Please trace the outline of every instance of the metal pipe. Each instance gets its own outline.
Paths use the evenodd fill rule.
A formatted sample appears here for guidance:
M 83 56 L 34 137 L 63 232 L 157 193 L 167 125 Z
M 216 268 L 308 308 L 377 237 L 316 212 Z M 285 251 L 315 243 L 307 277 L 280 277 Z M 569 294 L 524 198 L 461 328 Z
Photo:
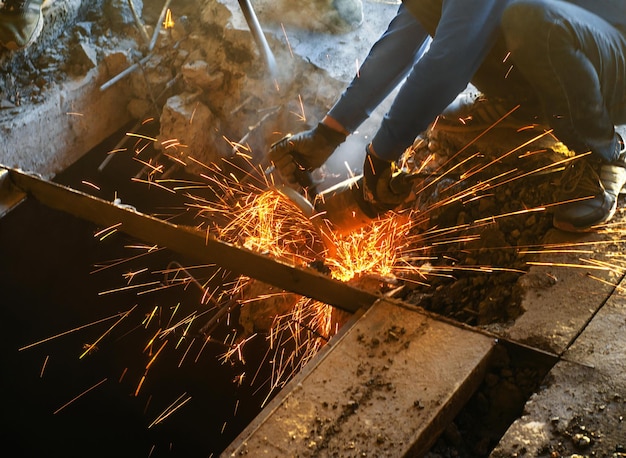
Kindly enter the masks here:
M 148 48 L 148 52 L 151 52 L 154 48 L 162 25 L 168 8 L 172 0 L 166 0 L 154 29 L 151 41 Z
M 277 69 L 277 65 L 273 54 L 266 39 L 253 8 L 249 0 L 239 0 L 239 4 L 255 41 L 267 65 L 272 77 L 276 77 L 278 72 Z
M 129 8 L 130 8 L 137 27 L 143 40 L 145 45 L 148 45 L 150 42 L 150 38 L 145 28 L 145 25 L 139 15 L 134 5 L 133 0 L 128 0 Z

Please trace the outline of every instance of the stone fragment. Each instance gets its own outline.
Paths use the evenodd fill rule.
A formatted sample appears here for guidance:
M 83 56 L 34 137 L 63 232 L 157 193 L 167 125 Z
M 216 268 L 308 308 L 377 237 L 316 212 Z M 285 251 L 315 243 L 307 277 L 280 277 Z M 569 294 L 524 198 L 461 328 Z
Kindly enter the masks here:
M 188 85 L 198 87 L 206 91 L 211 91 L 219 89 L 222 85 L 224 81 L 224 74 L 221 72 L 216 72 L 212 73 L 209 64 L 203 60 L 194 60 L 183 65 L 181 69 L 184 80 Z
M 83 71 L 91 69 L 97 67 L 97 54 L 95 48 L 89 43 L 85 41 L 81 40 L 78 45 L 73 48 L 71 59 L 71 63 L 75 65 L 80 67 Z
M 149 111 L 151 107 L 151 103 L 145 99 L 132 98 L 129 102 L 127 106 L 127 110 L 134 119 L 142 120 L 146 115 Z
M 160 120 L 159 147 L 168 149 L 168 154 L 177 154 L 183 157 L 189 155 L 205 163 L 216 161 L 221 156 L 217 148 L 213 147 L 217 141 L 215 135 L 219 135 L 219 121 L 207 106 L 200 102 L 195 95 L 188 93 L 183 93 L 169 98 L 163 108 Z

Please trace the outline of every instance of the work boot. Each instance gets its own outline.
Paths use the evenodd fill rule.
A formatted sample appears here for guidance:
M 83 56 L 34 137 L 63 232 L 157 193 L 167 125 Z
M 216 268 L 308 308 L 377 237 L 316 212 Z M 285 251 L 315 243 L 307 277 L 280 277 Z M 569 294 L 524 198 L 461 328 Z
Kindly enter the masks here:
M 38 38 L 43 26 L 42 5 L 45 0 L 5 0 L 1 8 L 0 6 L 0 45 L 12 51 L 21 50 L 29 46 Z
M 546 123 L 540 122 L 537 116 L 522 114 L 523 109 L 515 101 L 498 98 L 489 98 L 475 90 L 467 90 L 459 94 L 456 98 L 441 114 L 434 125 L 433 129 L 448 132 L 478 132 L 493 128 L 506 128 L 518 130 L 524 128 L 545 128 Z
M 624 193 L 623 188 L 626 183 L 626 149 L 622 138 L 616 133 L 616 147 L 619 153 L 618 159 L 610 163 L 594 159 L 588 156 L 580 159 L 575 159 L 571 162 L 563 173 L 561 180 L 561 189 L 559 193 L 559 201 L 564 202 L 555 209 L 553 224 L 556 228 L 570 232 L 588 232 L 594 230 L 597 226 L 610 220 L 615 213 L 619 194 Z

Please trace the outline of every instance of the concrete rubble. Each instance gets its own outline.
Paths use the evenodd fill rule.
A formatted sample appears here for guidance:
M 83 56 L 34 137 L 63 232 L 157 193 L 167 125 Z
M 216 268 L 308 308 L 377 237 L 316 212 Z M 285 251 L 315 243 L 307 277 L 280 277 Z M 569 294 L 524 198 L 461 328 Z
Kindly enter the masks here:
M 126 2 L 119 0 L 100 1 L 89 10 L 77 0 L 59 0 L 45 4 L 44 15 L 48 27 L 37 47 L 14 56 L 2 56 L 0 63 L 12 72 L 22 72 L 18 64 L 26 58 L 30 66 L 44 64 L 39 73 L 63 72 L 66 76 L 59 82 L 42 79 L 42 95 L 23 92 L 18 100 L 12 93 L 8 78 L 1 98 L 6 109 L 0 112 L 0 126 L 3 130 L 1 161 L 6 165 L 33 171 L 49 177 L 62 170 L 91 148 L 133 119 L 141 122 L 150 117 L 160 116 L 159 105 L 167 106 L 157 145 L 166 141 L 172 153 L 170 141 L 176 140 L 180 155 L 191 155 L 205 163 L 232 153 L 232 142 L 241 141 L 258 158 L 265 154 L 266 145 L 286 133 L 314 124 L 330 106 L 386 23 L 394 12 L 395 6 L 368 2 L 364 5 L 353 1 L 340 2 L 342 8 L 328 8 L 325 1 L 313 2 L 307 15 L 289 5 L 260 1 L 254 2 L 260 21 L 267 25 L 265 33 L 278 62 L 280 74 L 270 78 L 237 2 L 229 0 L 180 4 L 174 28 L 160 31 L 156 47 L 151 50 L 143 41 Z M 141 71 L 135 71 L 111 85 L 110 80 L 141 60 Z M 191 14 L 199 17 L 206 33 L 200 35 L 189 26 Z M 55 143 L 38 143 L 36 132 L 52 130 Z M 205 133 L 203 138 L 191 135 L 186 126 L 194 123 Z M 100 6 L 106 13 L 106 23 L 90 17 Z M 280 24 L 270 21 L 279 11 L 288 13 Z M 76 25 L 63 35 L 57 21 Z M 359 17 L 364 13 L 377 21 L 360 24 Z M 146 34 L 150 37 L 156 28 L 146 21 Z M 55 61 L 45 61 L 45 52 L 57 56 Z M 143 4 L 136 0 L 135 9 L 141 16 Z M 193 117 L 199 108 L 205 114 L 201 120 Z M 322 28 L 317 20 L 336 25 Z M 336 47 L 337 40 L 351 46 Z M 115 113 L 108 119 L 97 118 Z M 29 110 L 35 101 L 37 110 Z M 319 11 L 329 11 L 326 18 Z

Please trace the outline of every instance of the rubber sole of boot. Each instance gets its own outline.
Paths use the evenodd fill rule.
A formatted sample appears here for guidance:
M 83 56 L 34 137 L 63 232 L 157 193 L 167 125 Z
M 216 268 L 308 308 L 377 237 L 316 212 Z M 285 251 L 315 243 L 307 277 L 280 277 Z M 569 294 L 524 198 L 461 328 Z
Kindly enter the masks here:
M 611 220 L 615 214 L 617 209 L 617 204 L 618 202 L 616 198 L 615 203 L 607 215 L 599 221 L 590 226 L 582 227 L 577 227 L 566 221 L 559 221 L 555 218 L 553 218 L 553 226 L 558 229 L 566 232 L 581 233 L 586 233 L 595 232 L 600 229 L 603 224 Z

